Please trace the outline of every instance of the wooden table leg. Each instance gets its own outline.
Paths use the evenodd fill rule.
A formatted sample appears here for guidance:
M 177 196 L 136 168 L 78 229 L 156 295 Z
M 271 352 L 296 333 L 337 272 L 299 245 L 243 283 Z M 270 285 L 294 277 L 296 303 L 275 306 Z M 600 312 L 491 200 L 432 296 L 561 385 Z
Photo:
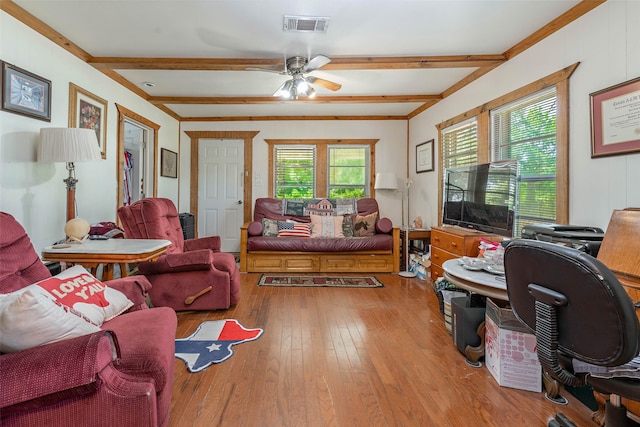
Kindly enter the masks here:
M 121 276 L 123 278 L 128 276 L 127 264 L 125 263 L 120 263 L 119 266 L 120 266 Z
M 105 263 L 103 264 L 102 277 L 102 281 L 108 281 L 113 279 L 114 271 L 113 264 L 109 263 Z

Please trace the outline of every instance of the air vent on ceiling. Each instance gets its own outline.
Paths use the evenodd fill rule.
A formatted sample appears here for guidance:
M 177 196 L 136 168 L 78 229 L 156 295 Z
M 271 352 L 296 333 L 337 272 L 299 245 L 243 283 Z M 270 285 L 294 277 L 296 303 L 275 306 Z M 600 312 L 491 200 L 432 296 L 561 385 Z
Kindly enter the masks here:
M 284 18 L 283 30 L 289 32 L 309 32 L 326 33 L 330 18 L 324 17 L 297 16 L 289 15 L 285 15 Z

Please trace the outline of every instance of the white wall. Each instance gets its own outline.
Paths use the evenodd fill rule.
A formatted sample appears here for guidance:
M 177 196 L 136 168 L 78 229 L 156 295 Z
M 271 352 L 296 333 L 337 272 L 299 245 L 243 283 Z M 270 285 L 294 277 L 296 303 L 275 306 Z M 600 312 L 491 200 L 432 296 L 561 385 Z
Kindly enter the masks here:
M 77 188 L 77 214 L 91 223 L 102 221 L 114 221 L 116 217 L 116 183 L 117 114 L 115 102 L 160 125 L 158 146 L 177 151 L 179 126 L 177 121 L 58 46 L 0 10 L 0 59 L 52 81 L 51 123 L 0 110 L 0 210 L 12 214 L 25 228 L 32 240 L 37 251 L 64 237 L 63 227 L 66 221 L 66 189 L 62 180 L 68 176 L 64 163 L 46 164 L 36 162 L 36 147 L 41 127 L 64 127 L 68 126 L 69 81 L 108 101 L 107 114 L 107 159 L 95 162 L 76 164 Z M 160 177 L 158 184 L 158 195 L 178 201 L 178 183 L 176 179 Z
M 396 172 L 400 185 L 406 174 L 406 156 L 407 122 L 403 120 L 381 121 L 348 121 L 288 121 L 284 122 L 268 121 L 234 122 L 227 123 L 221 122 L 183 122 L 181 127 L 180 150 L 180 168 L 182 172 L 180 182 L 180 211 L 189 212 L 189 174 L 184 172 L 189 170 L 190 152 L 190 139 L 183 131 L 260 131 L 254 139 L 253 150 L 253 198 L 268 197 L 268 146 L 264 139 L 380 139 L 376 146 L 376 163 L 375 167 L 377 172 Z M 401 225 L 401 193 L 378 191 L 376 195 L 379 204 L 381 215 L 388 217 L 397 225 Z M 262 181 L 260 186 L 256 181 Z
M 436 125 L 455 116 L 575 63 L 581 62 L 570 81 L 570 223 L 606 227 L 613 210 L 628 207 L 640 207 L 640 153 L 602 158 L 591 159 L 590 136 L 590 93 L 640 76 L 640 27 L 636 24 L 640 13 L 640 2 L 633 0 L 610 0 L 578 20 L 454 94 L 410 121 L 410 164 L 415 164 L 415 145 L 432 138 L 436 139 L 436 165 L 439 147 Z M 415 174 L 415 169 L 410 170 L 414 184 L 411 214 L 429 218 L 428 224 L 436 225 L 438 216 L 437 195 L 438 172 Z

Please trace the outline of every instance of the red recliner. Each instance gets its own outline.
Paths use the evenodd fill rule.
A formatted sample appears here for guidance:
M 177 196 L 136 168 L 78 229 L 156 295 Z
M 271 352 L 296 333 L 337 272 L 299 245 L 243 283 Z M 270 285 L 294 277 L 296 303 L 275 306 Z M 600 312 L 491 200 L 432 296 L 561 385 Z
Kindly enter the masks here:
M 128 311 L 103 324 L 100 332 L 43 345 L 12 353 L 0 354 L 0 423 L 3 427 L 59 425 L 76 426 L 168 426 L 175 365 L 175 339 L 177 320 L 175 312 L 167 307 L 148 309 L 145 300 L 151 285 L 143 275 L 105 282 L 108 286 L 124 293 L 134 304 Z M 51 276 L 34 249 L 23 227 L 9 214 L 0 211 L 0 293 L 10 293 Z
M 203 310 L 226 309 L 238 302 L 240 289 L 239 269 L 232 254 L 220 252 L 221 240 L 219 236 L 214 236 L 185 240 L 183 234 L 177 210 L 173 202 L 165 198 L 145 198 L 130 205 L 119 208 L 118 213 L 127 238 L 150 239 L 166 239 L 172 242 L 166 253 L 156 261 L 142 262 L 138 263 L 139 272 L 148 278 L 153 286 L 149 294 L 153 306 L 168 306 L 177 311 L 186 310 Z

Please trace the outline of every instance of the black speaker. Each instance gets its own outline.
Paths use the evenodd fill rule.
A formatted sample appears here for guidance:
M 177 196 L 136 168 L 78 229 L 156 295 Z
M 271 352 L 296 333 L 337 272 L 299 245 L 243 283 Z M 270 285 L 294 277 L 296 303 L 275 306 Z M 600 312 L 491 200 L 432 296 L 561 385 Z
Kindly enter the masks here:
M 195 238 L 194 219 L 194 215 L 190 213 L 180 213 L 179 216 L 181 227 L 183 231 L 183 235 L 185 240 Z
M 485 319 L 485 313 L 486 309 L 484 305 L 476 306 L 482 304 L 468 296 L 467 297 L 451 298 L 452 324 L 452 337 L 456 346 L 461 353 L 465 355 L 465 349 L 468 345 L 474 347 L 480 345 L 481 339 L 477 333 L 477 328 Z

